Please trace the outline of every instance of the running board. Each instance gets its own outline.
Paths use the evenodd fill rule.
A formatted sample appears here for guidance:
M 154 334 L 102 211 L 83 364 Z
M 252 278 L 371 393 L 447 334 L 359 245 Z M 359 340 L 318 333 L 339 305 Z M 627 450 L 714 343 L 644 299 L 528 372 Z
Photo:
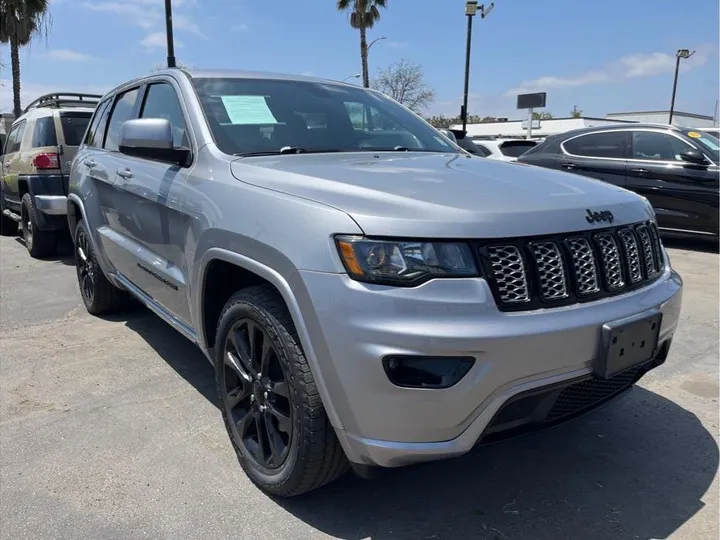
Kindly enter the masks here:
M 111 274 L 122 286 L 125 289 L 159 317 L 196 345 L 200 346 L 200 342 L 197 333 L 190 327 L 176 318 L 158 303 L 150 296 L 136 286 L 122 274 L 118 272 Z
M 10 218 L 19 223 L 23 220 L 22 219 L 21 216 L 15 213 L 8 209 L 4 209 L 2 213 L 5 216 Z

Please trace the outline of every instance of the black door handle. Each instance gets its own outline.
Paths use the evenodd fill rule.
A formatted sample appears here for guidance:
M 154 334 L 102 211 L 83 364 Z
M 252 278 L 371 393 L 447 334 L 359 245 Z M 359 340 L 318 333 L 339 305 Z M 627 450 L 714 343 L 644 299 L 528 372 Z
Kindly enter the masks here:
M 644 168 L 633 168 L 628 171 L 639 176 L 647 175 L 650 171 Z
M 565 169 L 570 170 L 576 169 L 576 164 L 570 162 L 560 163 L 560 167 Z

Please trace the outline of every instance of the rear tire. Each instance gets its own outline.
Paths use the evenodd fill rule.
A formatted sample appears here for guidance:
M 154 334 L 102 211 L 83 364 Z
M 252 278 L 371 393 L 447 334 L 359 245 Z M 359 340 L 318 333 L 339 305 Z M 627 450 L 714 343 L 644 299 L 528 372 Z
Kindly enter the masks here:
M 115 313 L 124 309 L 128 304 L 130 297 L 128 293 L 110 283 L 97 262 L 93 249 L 89 233 L 83 221 L 79 221 L 76 227 L 74 237 L 74 252 L 76 269 L 81 296 L 88 313 L 95 315 L 102 315 Z
M 23 237 L 27 249 L 32 258 L 43 258 L 54 254 L 56 250 L 57 239 L 55 231 L 51 230 L 40 230 L 37 225 L 37 212 L 33 204 L 31 194 L 27 193 L 22 198 L 22 224 L 21 222 Z
M 280 295 L 269 286 L 255 286 L 239 291 L 225 305 L 218 324 L 215 345 L 216 379 L 223 418 L 240 463 L 248 477 L 265 492 L 282 497 L 292 497 L 308 492 L 334 480 L 347 471 L 348 462 L 327 416 L 289 313 Z

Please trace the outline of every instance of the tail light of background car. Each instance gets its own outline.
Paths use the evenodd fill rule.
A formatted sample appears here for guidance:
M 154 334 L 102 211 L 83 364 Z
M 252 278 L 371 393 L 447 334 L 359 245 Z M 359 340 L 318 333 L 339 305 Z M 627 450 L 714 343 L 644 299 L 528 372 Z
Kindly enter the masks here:
M 59 155 L 56 153 L 43 153 L 36 156 L 33 160 L 33 165 L 38 169 L 56 169 L 60 168 L 59 161 Z

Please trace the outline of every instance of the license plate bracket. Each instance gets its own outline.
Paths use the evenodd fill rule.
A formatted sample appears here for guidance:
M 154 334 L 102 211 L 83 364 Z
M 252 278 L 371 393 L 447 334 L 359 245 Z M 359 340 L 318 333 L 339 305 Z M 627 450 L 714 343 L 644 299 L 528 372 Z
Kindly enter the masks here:
M 662 319 L 662 311 L 654 310 L 639 316 L 607 323 L 603 325 L 600 351 L 593 368 L 595 375 L 600 378 L 607 379 L 625 370 L 650 360 L 655 356 L 657 350 Z

